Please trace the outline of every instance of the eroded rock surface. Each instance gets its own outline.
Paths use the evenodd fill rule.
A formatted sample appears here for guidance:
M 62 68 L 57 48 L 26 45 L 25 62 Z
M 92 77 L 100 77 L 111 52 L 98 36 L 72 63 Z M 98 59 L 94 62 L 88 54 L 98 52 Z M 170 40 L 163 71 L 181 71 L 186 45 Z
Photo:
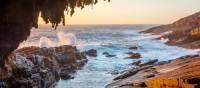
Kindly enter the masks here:
M 192 49 L 200 48 L 200 40 L 199 42 L 200 36 L 200 31 L 199 33 L 200 27 L 200 16 L 199 18 L 200 12 L 198 12 L 196 13 L 191 15 L 180 19 L 171 24 L 163 25 L 151 28 L 147 30 L 146 30 L 142 32 L 157 34 L 161 34 L 161 37 L 158 39 L 165 39 L 167 40 L 166 43 L 172 45 L 177 45 L 186 48 L 194 48 Z
M 75 72 L 78 68 L 79 69 L 84 66 L 84 65 L 87 61 L 86 56 L 82 53 L 77 50 L 76 47 L 70 46 L 61 46 L 59 47 L 49 48 L 29 47 L 23 48 L 15 51 L 10 55 L 9 56 L 8 60 L 7 60 L 4 68 L 0 68 L 0 80 L 1 78 L 0 84 L 0 88 L 12 88 L 17 86 L 19 88 L 50 88 L 54 86 L 59 79 L 66 79 L 71 78 L 71 74 Z
M 199 88 L 200 86 L 200 73 L 199 69 L 200 69 L 199 63 L 200 65 L 200 56 L 198 55 L 189 55 L 187 56 L 181 57 L 173 60 L 162 62 L 155 63 L 151 65 L 148 65 L 133 69 L 128 70 L 124 72 L 117 76 L 111 84 L 107 85 L 107 88 L 134 88 L 132 87 L 141 88 L 147 87 L 150 88 L 167 88 L 165 87 L 172 88 Z

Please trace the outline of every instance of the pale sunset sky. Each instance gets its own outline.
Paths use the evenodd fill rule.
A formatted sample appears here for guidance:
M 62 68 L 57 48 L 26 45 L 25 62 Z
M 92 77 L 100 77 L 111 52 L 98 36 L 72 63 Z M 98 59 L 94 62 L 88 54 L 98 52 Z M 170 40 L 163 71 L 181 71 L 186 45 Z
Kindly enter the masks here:
M 71 17 L 67 15 L 66 16 L 66 24 L 166 24 L 171 23 L 175 21 L 180 18 L 190 15 L 199 11 L 200 11 L 200 0 L 113 0 L 109 3 L 102 0 L 99 0 L 99 3 L 92 8 L 92 6 L 88 6 L 81 10 L 77 7 L 75 14 Z M 41 25 L 43 23 L 40 18 L 39 24 L 40 23 Z

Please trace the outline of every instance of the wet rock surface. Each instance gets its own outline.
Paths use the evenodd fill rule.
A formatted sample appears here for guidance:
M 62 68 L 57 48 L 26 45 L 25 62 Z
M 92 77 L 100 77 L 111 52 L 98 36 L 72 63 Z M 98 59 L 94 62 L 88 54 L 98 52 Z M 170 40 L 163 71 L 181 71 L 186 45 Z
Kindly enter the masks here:
M 103 52 L 103 56 L 104 55 L 107 57 L 115 57 L 116 55 L 111 54 L 107 52 Z
M 91 49 L 89 50 L 84 52 L 84 54 L 88 56 L 95 57 L 97 56 L 97 50 L 93 49 Z
M 139 61 L 135 61 L 130 64 L 133 65 L 139 66 L 141 64 L 141 60 L 137 60 Z
M 127 54 L 130 56 L 128 58 L 134 59 L 138 59 L 141 58 L 141 54 L 139 53 L 128 52 Z
M 128 48 L 131 50 L 137 50 L 139 48 L 135 46 Z
M 84 66 L 84 65 L 87 61 L 86 56 L 82 53 L 77 50 L 76 47 L 70 46 L 59 46 L 61 47 L 48 48 L 28 47 L 17 50 L 12 53 L 9 57 L 6 63 L 6 67 L 2 68 L 0 68 L 0 77 L 1 81 L 0 82 L 0 88 L 12 88 L 17 86 L 19 88 L 51 88 L 55 86 L 56 82 L 60 79 L 66 79 L 73 78 L 72 73 L 76 72 L 77 69 L 79 69 Z
M 157 61 L 158 63 L 158 59 L 152 59 L 154 60 L 150 60 L 143 63 L 140 63 L 138 66 L 142 67 L 143 66 L 151 65 L 156 63 Z

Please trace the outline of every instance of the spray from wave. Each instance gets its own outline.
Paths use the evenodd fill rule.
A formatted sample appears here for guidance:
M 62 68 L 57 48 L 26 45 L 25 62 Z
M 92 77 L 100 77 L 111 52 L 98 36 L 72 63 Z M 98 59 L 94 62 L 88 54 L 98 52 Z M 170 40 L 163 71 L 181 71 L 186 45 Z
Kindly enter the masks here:
M 41 48 L 46 47 L 47 48 L 56 46 L 55 45 L 55 43 L 48 38 L 46 37 L 41 37 L 39 43 L 39 47 Z
M 46 47 L 46 48 L 59 46 L 66 45 L 76 45 L 76 36 L 72 33 L 66 33 L 66 34 L 63 32 L 58 32 L 57 35 L 58 42 L 55 42 L 48 38 L 49 37 L 44 37 L 44 36 L 40 38 L 39 45 L 40 48 Z
M 58 42 L 59 47 L 61 45 L 75 45 L 76 43 L 76 36 L 72 33 L 66 33 L 66 34 L 63 32 L 58 32 L 57 35 L 59 41 Z

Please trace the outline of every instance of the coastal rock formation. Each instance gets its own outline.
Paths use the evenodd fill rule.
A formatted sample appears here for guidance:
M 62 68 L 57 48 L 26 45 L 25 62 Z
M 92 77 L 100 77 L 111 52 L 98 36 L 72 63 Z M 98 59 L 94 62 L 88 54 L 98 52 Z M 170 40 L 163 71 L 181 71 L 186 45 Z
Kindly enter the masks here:
M 198 12 L 196 13 L 191 15 L 180 19 L 171 24 L 163 25 L 151 28 L 147 30 L 143 31 L 144 32 L 159 34 L 170 31 L 185 31 L 190 30 L 198 26 L 199 26 L 199 22 L 200 12 Z
M 97 50 L 93 49 L 92 49 L 85 51 L 84 54 L 92 57 L 96 57 L 97 55 Z
M 184 56 L 176 59 L 167 61 L 157 62 L 159 60 L 152 60 L 148 62 L 143 63 L 133 62 L 133 64 L 138 64 L 139 67 L 124 71 L 124 72 L 119 75 L 117 75 L 113 82 L 107 85 L 106 87 L 109 88 L 161 88 L 200 88 L 200 71 L 197 69 L 200 69 L 199 63 L 200 61 L 200 56 L 198 55 L 187 55 L 189 56 Z M 200 36 L 200 12 L 199 12 L 189 16 L 181 19 L 171 24 L 158 26 L 144 31 L 142 32 L 148 33 L 159 34 L 161 35 L 160 39 L 168 39 L 167 44 L 173 45 L 177 45 L 182 47 L 191 48 L 195 48 L 195 49 L 200 47 L 200 40 L 199 42 Z M 131 52 L 127 53 L 131 55 Z
M 139 61 L 135 61 L 130 64 L 133 65 L 139 66 L 140 63 L 141 65 L 141 60 L 137 60 Z
M 129 56 L 128 58 L 134 59 L 138 59 L 141 58 L 141 54 L 140 53 L 136 53 L 131 52 L 127 53 Z
M 142 67 L 143 66 L 151 65 L 156 63 L 157 61 L 158 63 L 158 59 L 152 59 L 154 60 L 150 60 L 143 63 L 140 63 L 138 66 Z
M 133 47 L 128 48 L 131 50 L 137 50 L 139 48 L 135 46 Z
M 107 88 L 116 88 L 114 87 L 121 88 L 130 88 L 134 87 L 139 88 L 143 87 L 154 88 L 172 87 L 175 88 L 199 88 L 200 86 L 200 76 L 199 78 L 200 73 L 199 68 L 200 70 L 200 65 L 199 67 L 200 61 L 200 56 L 198 55 L 189 55 L 187 56 L 181 57 L 176 59 L 165 62 L 157 63 L 152 65 L 142 66 L 143 67 L 128 70 L 122 73 L 121 75 L 117 76 L 111 84 L 107 85 Z
M 107 52 L 103 52 L 103 56 L 104 55 L 107 57 L 115 57 L 117 55 L 113 55 Z
M 11 55 L 9 55 L 8 59 L 5 63 L 5 67 L 4 68 L 0 68 L 0 77 L 1 79 L 0 84 L 0 88 L 12 88 L 18 86 L 16 87 L 23 88 L 49 88 L 53 87 L 60 78 L 62 79 L 66 79 L 71 78 L 71 74 L 75 72 L 78 68 L 79 69 L 84 66 L 84 65 L 87 61 L 86 56 L 82 53 L 77 50 L 76 47 L 70 46 L 62 46 L 58 47 L 50 48 L 28 47 L 24 48 L 14 51 Z
M 182 18 L 179 20 L 171 24 L 158 26 L 159 27 L 154 27 L 144 31 L 142 32 L 150 33 L 159 34 L 163 35 L 159 38 L 162 39 L 166 39 L 170 41 L 167 41 L 167 44 L 174 45 L 178 45 L 182 47 L 191 48 L 199 48 L 200 46 L 200 40 L 199 42 L 200 36 L 200 12 L 198 12 L 194 14 L 187 17 Z
M 71 14 L 69 15 L 73 15 L 76 7 L 83 9 L 85 6 L 89 5 L 93 5 L 99 2 L 97 1 L 99 0 L 1 0 L 0 3 L 0 13 L 1 11 L 0 18 L 0 63 L 0 67 L 4 67 L 5 65 L 6 60 L 9 54 L 18 47 L 21 42 L 27 39 L 27 38 L 30 34 L 30 29 L 33 27 L 37 28 L 38 26 L 38 18 L 41 13 L 41 16 L 45 22 L 46 23 L 51 23 L 53 28 L 57 29 L 58 24 L 62 22 L 64 26 L 65 24 L 65 16 L 64 12 L 65 10 Z

